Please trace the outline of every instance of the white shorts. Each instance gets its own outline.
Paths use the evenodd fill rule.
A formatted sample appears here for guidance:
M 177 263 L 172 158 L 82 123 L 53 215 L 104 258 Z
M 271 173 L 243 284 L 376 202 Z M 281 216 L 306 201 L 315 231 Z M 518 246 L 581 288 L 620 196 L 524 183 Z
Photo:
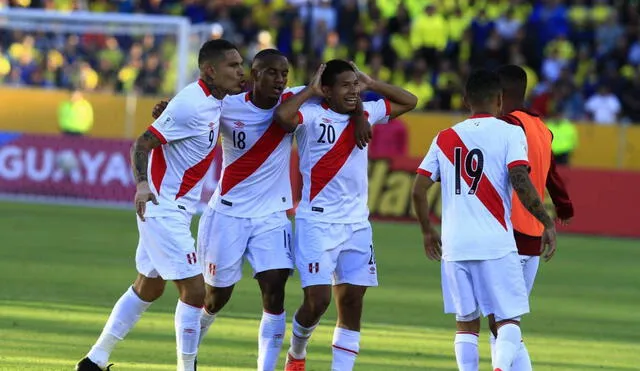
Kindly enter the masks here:
M 520 257 L 515 251 L 499 259 L 471 261 L 443 261 L 441 265 L 442 271 L 442 285 L 445 313 L 455 313 L 457 317 L 467 317 L 474 313 L 481 313 L 485 316 L 493 313 L 498 320 L 514 319 L 529 312 L 528 296 L 520 262 Z
M 519 255 L 521 265 L 523 271 L 524 279 L 528 294 L 531 295 L 532 290 L 537 273 L 539 265 L 540 257 L 538 256 Z
M 362 286 L 378 286 L 377 269 L 372 239 L 372 230 L 369 222 L 345 224 L 337 224 L 318 222 L 302 219 L 296 219 L 295 248 L 295 262 L 300 275 L 302 287 L 331 284 L 336 285 L 345 283 Z
M 254 275 L 261 272 L 278 269 L 293 269 L 293 259 L 291 249 L 291 223 L 288 219 L 285 211 L 274 213 L 263 217 L 249 218 L 240 218 L 222 214 L 207 206 L 200 220 L 198 232 L 198 253 L 202 266 L 205 282 L 209 285 L 215 287 L 229 287 L 241 280 L 243 260 L 247 260 L 253 269 Z
M 153 278 L 160 277 L 166 280 L 178 280 L 193 277 L 201 274 L 201 267 L 197 261 L 195 246 L 195 242 L 190 229 L 191 215 L 177 212 L 175 216 L 165 217 L 146 217 L 144 223 L 136 216 L 139 233 L 139 241 L 136 253 L 136 267 L 139 273 L 147 277 Z

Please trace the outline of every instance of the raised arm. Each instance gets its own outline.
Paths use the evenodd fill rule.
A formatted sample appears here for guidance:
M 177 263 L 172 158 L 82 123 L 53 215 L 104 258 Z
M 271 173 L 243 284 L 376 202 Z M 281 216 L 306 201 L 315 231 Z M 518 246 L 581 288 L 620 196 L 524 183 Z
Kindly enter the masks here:
M 390 103 L 390 111 L 389 118 L 394 118 L 412 110 L 416 107 L 418 100 L 416 96 L 404 89 L 381 81 L 375 80 L 358 69 L 352 61 L 351 64 L 355 69 L 360 81 L 362 90 L 368 89 L 377 93 L 385 97 Z
M 528 166 L 520 165 L 509 168 L 509 176 L 511 184 L 523 206 L 538 220 L 543 224 L 545 229 L 542 238 L 543 244 L 542 248 L 548 247 L 544 255 L 545 260 L 551 259 L 556 249 L 556 234 L 554 222 L 547 213 L 541 200 L 529 177 L 529 171 Z
M 325 68 L 324 63 L 318 68 L 309 85 L 299 92 L 282 102 L 276 109 L 274 115 L 274 119 L 276 123 L 289 133 L 295 131 L 296 127 L 302 123 L 301 120 L 302 118 L 299 113 L 300 107 L 309 99 L 315 96 L 322 96 L 321 83 L 321 76 Z

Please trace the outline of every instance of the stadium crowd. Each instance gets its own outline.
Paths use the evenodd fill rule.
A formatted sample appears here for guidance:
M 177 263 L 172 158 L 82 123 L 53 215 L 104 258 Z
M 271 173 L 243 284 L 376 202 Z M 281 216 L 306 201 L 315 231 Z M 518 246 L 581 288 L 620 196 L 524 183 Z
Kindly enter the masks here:
M 289 56 L 292 66 L 290 85 L 304 84 L 320 61 L 336 58 L 351 59 L 374 77 L 405 87 L 419 97 L 419 109 L 462 110 L 462 85 L 472 69 L 480 67 L 491 68 L 508 63 L 525 66 L 530 83 L 528 97 L 532 109 L 545 116 L 561 115 L 572 120 L 589 119 L 601 124 L 624 122 L 640 122 L 640 5 L 638 0 L 537 0 L 270 0 L 93 0 L 0 0 L 0 4 L 65 11 L 115 12 L 184 15 L 194 23 L 211 24 L 211 37 L 222 37 L 240 45 L 245 59 L 250 60 L 261 48 L 276 47 Z M 100 35 L 45 35 L 0 29 L 0 80 L 4 84 L 59 88 L 79 86 L 87 90 L 127 92 L 134 90 L 147 95 L 172 94 L 175 82 L 175 41 L 170 37 L 161 38 L 150 35 L 140 38 Z

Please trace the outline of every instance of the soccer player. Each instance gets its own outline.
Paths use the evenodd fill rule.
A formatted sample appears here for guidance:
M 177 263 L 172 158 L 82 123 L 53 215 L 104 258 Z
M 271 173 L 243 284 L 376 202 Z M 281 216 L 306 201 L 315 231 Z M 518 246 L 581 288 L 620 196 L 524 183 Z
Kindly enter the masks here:
M 303 89 L 304 87 L 286 88 L 289 68 L 288 59 L 276 49 L 265 49 L 256 54 L 252 63 L 253 91 L 226 97 L 222 103 L 221 126 L 223 153 L 223 168 L 219 184 L 201 219 L 198 234 L 199 259 L 203 266 L 207 291 L 202 316 L 201 339 L 214 321 L 217 314 L 230 299 L 234 286 L 241 278 L 243 259 L 249 260 L 262 293 L 263 313 L 259 331 L 258 356 L 258 370 L 275 370 L 286 327 L 286 315 L 284 309 L 285 285 L 293 266 L 291 247 L 291 224 L 286 215 L 286 210 L 292 208 L 292 196 L 290 178 L 290 163 L 293 135 L 273 123 L 273 113 L 279 103 Z M 160 115 L 167 102 L 160 102 L 154 109 L 154 116 Z
M 84 359 L 77 364 L 76 371 L 97 371 L 109 368 L 108 362 L 115 345 L 125 337 L 151 303 L 162 295 L 167 280 L 175 281 L 179 294 L 175 317 L 178 364 L 178 371 L 194 371 L 200 330 L 200 316 L 205 294 L 201 267 L 197 262 L 194 240 L 190 231 L 191 218 L 201 194 L 202 179 L 211 163 L 217 141 L 221 100 L 226 94 L 241 92 L 243 80 L 242 58 L 233 44 L 224 40 L 213 40 L 205 43 L 200 50 L 198 60 L 201 78 L 181 90 L 162 114 L 134 144 L 131 155 L 136 186 L 135 205 L 138 217 L 139 242 L 136 253 L 136 267 L 139 273 L 134 283 L 118 300 L 98 340 Z
M 547 214 L 538 194 L 529 177 L 526 139 L 522 129 L 495 118 L 502 110 L 502 90 L 499 77 L 495 72 L 478 71 L 471 76 L 466 84 L 465 101 L 473 113 L 470 118 L 438 134 L 418 170 L 413 190 L 413 203 L 422 229 L 425 251 L 430 259 L 441 260 L 442 285 L 445 313 L 456 313 L 457 331 L 455 339 L 455 352 L 459 370 L 478 370 L 478 335 L 480 327 L 480 315 L 494 314 L 497 325 L 496 353 L 494 363 L 495 371 L 509 371 L 521 342 L 520 317 L 529 312 L 528 295 L 516 246 L 510 216 L 513 189 L 526 209 L 544 225 L 541 242 L 546 249 L 545 256 L 550 257 L 555 250 L 555 229 L 553 220 Z M 442 240 L 429 222 L 427 190 L 437 181 L 441 182 L 442 204 Z
M 527 139 L 528 157 L 531 170 L 530 177 L 541 199 L 545 199 L 545 186 L 548 190 L 556 209 L 556 214 L 562 224 L 568 224 L 573 216 L 573 207 L 564 183 L 556 170 L 555 162 L 551 150 L 552 134 L 537 114 L 527 111 L 524 106 L 527 83 L 527 77 L 525 71 L 517 65 L 507 65 L 498 68 L 497 72 L 500 78 L 503 91 L 503 113 L 508 113 L 500 118 L 523 128 Z M 541 251 L 541 237 L 544 227 L 524 206 L 515 193 L 512 198 L 512 213 L 511 217 L 514 233 L 528 293 L 530 296 L 538 268 Z M 532 371 L 531 361 L 524 340 L 512 365 L 512 371 Z M 489 318 L 490 328 L 490 343 L 493 355 L 495 351 L 495 321 L 491 314 Z
M 301 278 L 305 299 L 293 317 L 293 332 L 285 370 L 294 371 L 305 370 L 306 347 L 310 337 L 331 300 L 332 284 L 338 311 L 338 322 L 334 331 L 332 370 L 348 371 L 352 369 L 359 350 L 361 317 L 364 297 L 367 287 L 377 286 L 377 272 L 367 205 L 368 180 L 367 173 L 367 150 L 356 148 L 354 125 L 356 121 L 370 124 L 383 123 L 416 107 L 417 98 L 405 90 L 373 79 L 356 69 L 354 65 L 342 60 L 332 60 L 321 66 L 309 86 L 280 105 L 275 111 L 275 119 L 287 132 L 295 131 L 300 155 L 300 167 L 303 179 L 302 199 L 297 209 L 294 249 L 295 262 Z M 359 93 L 367 89 L 373 90 L 386 98 L 377 101 L 360 103 Z M 313 97 L 322 97 L 314 102 Z

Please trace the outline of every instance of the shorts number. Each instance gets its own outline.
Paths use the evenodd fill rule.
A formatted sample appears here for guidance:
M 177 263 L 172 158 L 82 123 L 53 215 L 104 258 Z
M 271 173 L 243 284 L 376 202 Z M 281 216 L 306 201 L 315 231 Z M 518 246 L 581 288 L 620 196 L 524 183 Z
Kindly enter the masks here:
M 335 141 L 336 134 L 333 126 L 322 123 L 320 125 L 322 128 L 322 132 L 317 142 L 320 143 L 328 143 L 333 144 Z
M 468 194 L 472 195 L 476 193 L 478 186 L 483 174 L 484 157 L 481 150 L 476 148 L 468 152 L 464 159 L 462 159 L 462 148 L 457 146 L 454 150 L 455 182 L 455 191 L 456 195 L 461 195 L 461 178 L 463 177 L 462 168 L 464 166 L 465 175 L 464 176 L 473 179 Z
M 210 142 L 209 148 L 210 147 L 213 145 L 215 137 L 214 132 L 212 129 L 209 133 L 209 138 L 208 138 Z
M 373 250 L 373 245 L 370 245 L 370 258 L 368 264 L 371 265 L 376 264 L 375 255 L 374 248 Z
M 246 145 L 245 138 L 246 140 L 246 136 L 245 132 L 241 131 L 237 132 L 234 129 L 233 134 L 233 144 L 235 148 L 244 149 L 245 149 Z

